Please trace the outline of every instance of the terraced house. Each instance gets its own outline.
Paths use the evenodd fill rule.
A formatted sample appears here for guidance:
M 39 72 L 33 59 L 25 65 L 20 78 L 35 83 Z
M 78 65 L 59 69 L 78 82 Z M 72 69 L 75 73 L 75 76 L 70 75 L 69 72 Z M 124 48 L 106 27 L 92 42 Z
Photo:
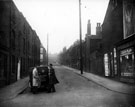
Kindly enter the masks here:
M 12 0 L 0 0 L 0 87 L 1 87 L 14 82 L 21 78 L 22 78 L 28 74 L 28 69 L 30 66 L 39 65 L 40 63 L 40 40 L 38 36 L 34 30 L 31 27 L 24 16 L 23 15 L 17 8 Z
M 110 0 L 106 14 L 102 27 L 103 47 L 104 63 L 104 71 L 106 76 L 114 77 L 118 77 L 119 80 L 122 81 L 130 83 L 135 83 L 135 53 L 134 55 L 135 51 L 135 1 L 133 0 Z

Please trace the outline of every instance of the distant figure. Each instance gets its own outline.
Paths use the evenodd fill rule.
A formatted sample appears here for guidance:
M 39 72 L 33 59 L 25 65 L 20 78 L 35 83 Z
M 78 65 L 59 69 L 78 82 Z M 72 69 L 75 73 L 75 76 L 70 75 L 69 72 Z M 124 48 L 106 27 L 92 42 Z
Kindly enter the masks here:
M 37 91 L 39 84 L 39 78 L 37 69 L 36 66 L 33 70 L 32 74 L 33 76 L 33 82 L 32 80 L 33 84 L 33 93 L 35 94 Z
M 49 67 L 50 67 L 49 70 L 49 91 L 47 92 L 56 92 L 55 87 L 54 85 L 58 83 L 59 83 L 59 82 L 56 77 L 55 72 L 55 71 L 52 64 L 50 64 Z
M 31 88 L 31 92 L 34 92 L 32 91 L 33 87 L 33 67 L 32 67 L 30 68 L 29 69 L 29 85 Z

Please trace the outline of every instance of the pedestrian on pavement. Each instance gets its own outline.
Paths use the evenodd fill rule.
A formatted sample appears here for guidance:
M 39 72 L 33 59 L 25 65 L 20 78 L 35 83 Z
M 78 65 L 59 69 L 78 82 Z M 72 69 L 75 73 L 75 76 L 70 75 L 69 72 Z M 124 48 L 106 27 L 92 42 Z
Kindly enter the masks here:
M 39 86 L 39 77 L 38 72 L 36 66 L 33 70 L 32 75 L 33 73 L 33 93 L 36 94 Z
M 55 88 L 55 84 L 59 83 L 58 79 L 56 78 L 55 71 L 52 64 L 50 64 L 49 67 L 49 91 L 47 92 L 56 92 Z
M 33 91 L 32 85 L 33 87 L 33 67 L 32 67 L 30 68 L 29 69 L 29 87 L 31 88 L 31 92 L 33 92 L 32 89 Z

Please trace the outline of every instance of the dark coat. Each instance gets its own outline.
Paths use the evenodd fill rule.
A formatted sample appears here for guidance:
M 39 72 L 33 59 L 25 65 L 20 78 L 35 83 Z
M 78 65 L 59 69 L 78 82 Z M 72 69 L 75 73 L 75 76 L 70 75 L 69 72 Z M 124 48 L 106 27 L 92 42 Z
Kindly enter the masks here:
M 32 67 L 30 68 L 29 69 L 29 77 L 30 87 L 34 86 L 32 85 L 33 83 L 32 79 L 33 77 L 32 72 L 34 68 Z
M 59 82 L 55 74 L 55 72 L 53 68 L 50 68 L 49 71 L 49 84 L 55 84 L 59 83 Z

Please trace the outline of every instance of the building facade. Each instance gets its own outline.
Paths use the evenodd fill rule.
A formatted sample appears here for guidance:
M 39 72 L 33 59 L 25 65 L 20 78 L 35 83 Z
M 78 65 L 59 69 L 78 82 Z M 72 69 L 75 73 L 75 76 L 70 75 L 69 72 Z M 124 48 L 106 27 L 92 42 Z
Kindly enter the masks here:
M 123 36 L 123 40 L 116 44 L 117 55 L 118 69 L 121 82 L 122 81 L 126 82 L 135 83 L 135 1 L 133 0 L 123 0 L 123 33 L 124 31 Z
M 135 54 L 134 56 L 135 50 L 135 8 L 135 4 L 134 0 L 110 0 L 106 14 L 103 25 L 102 24 L 103 46 L 104 64 L 104 66 L 105 76 L 118 77 L 120 81 L 135 83 Z
M 103 64 L 102 59 L 102 45 L 101 47 L 102 43 L 102 40 L 101 27 L 100 23 L 97 23 L 96 31 L 96 35 L 91 35 L 91 24 L 89 19 L 87 26 L 87 32 L 85 40 L 85 48 L 86 48 L 84 60 L 85 60 L 85 65 L 84 70 L 87 72 L 89 72 L 102 75 L 104 73 L 102 73 L 103 71 L 102 62 Z
M 28 68 L 35 65 L 39 65 L 40 63 L 40 42 L 39 38 L 36 33 L 31 27 L 21 12 L 19 12 L 19 11 L 12 0 L 0 0 L 0 87 L 10 84 L 16 81 L 21 78 L 22 78 L 28 74 Z
M 122 18 L 123 20 L 122 0 L 110 0 L 108 6 L 104 20 L 102 26 L 102 44 L 103 52 L 104 68 L 104 74 L 105 76 L 109 76 L 113 77 L 119 75 L 118 73 L 116 59 L 116 48 L 115 44 L 123 39 L 123 22 Z
M 41 43 L 40 48 L 40 65 L 47 65 L 47 53 L 45 49 Z

